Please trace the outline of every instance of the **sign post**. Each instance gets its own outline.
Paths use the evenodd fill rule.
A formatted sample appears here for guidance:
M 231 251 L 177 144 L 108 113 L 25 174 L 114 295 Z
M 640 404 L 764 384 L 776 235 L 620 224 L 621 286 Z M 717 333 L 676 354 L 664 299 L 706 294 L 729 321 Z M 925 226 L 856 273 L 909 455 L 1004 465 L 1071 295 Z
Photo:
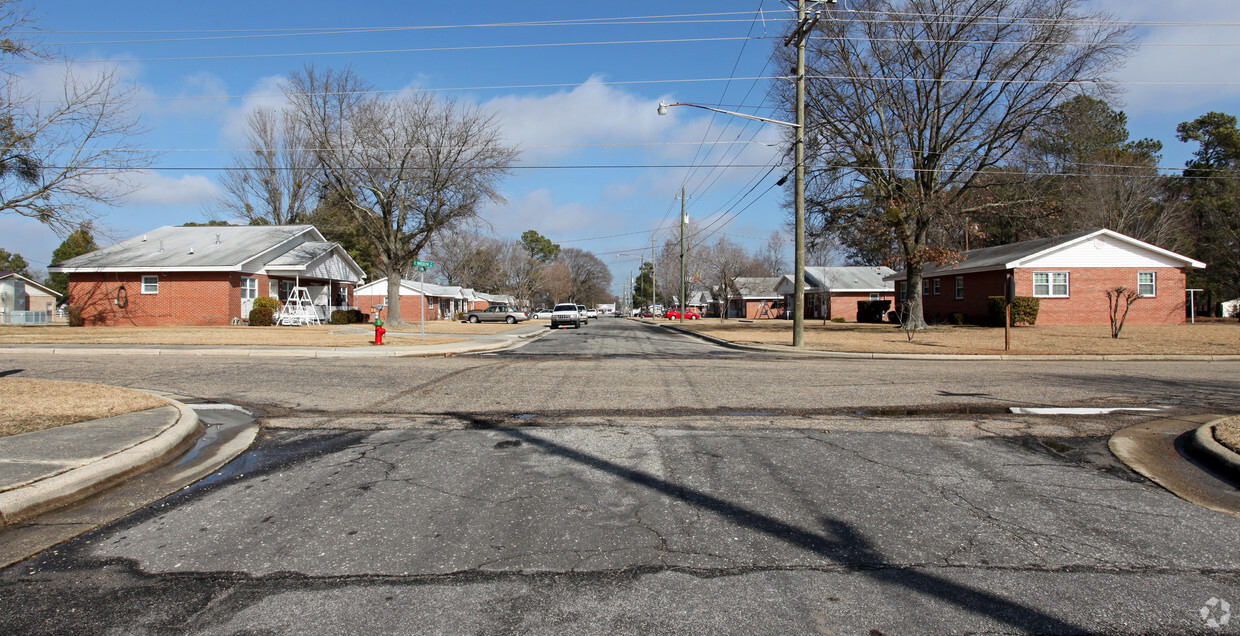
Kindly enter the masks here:
M 413 265 L 419 270 L 419 290 L 422 296 L 421 307 L 421 318 L 420 322 L 421 330 L 421 339 L 424 344 L 425 338 L 425 321 L 427 297 L 425 292 L 424 277 L 425 271 L 435 265 L 433 262 L 418 260 L 414 260 Z

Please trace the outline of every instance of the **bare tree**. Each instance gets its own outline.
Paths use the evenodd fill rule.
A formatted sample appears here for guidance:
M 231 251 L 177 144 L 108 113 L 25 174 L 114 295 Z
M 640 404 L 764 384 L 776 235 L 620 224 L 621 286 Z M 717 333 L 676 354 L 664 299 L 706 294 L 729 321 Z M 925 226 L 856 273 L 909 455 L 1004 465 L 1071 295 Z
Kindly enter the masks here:
M 971 211 L 961 204 L 972 190 L 986 185 L 980 176 L 1003 162 L 1022 137 L 1044 124 L 1051 109 L 1070 93 L 1099 88 L 1104 76 L 1122 60 L 1126 27 L 1080 10 L 1084 0 L 852 0 L 847 8 L 819 22 L 808 53 L 807 144 L 813 156 L 807 194 L 807 213 L 824 217 L 821 225 L 827 233 L 851 229 L 868 222 L 887 230 L 907 271 L 910 292 L 907 320 L 923 328 L 921 281 L 924 263 L 941 261 L 952 255 L 934 243 L 935 233 L 949 218 Z M 790 96 L 781 84 L 782 96 L 791 104 Z
M 524 307 L 533 301 L 542 281 L 542 275 L 545 264 L 530 254 L 525 244 L 517 240 L 507 240 L 502 242 L 499 249 L 498 260 L 503 277 L 503 291 L 512 294 Z
M 784 251 L 785 240 L 782 234 L 777 231 L 772 233 L 760 249 L 755 258 L 757 265 L 756 275 L 766 277 L 776 277 L 785 272 Z
M 742 247 L 726 237 L 720 237 L 709 251 L 707 258 L 707 280 L 711 290 L 721 303 L 721 317 L 726 319 L 730 299 L 737 291 L 736 278 L 751 276 L 757 271 L 757 263 Z
M 563 248 L 560 255 L 560 261 L 566 265 L 571 274 L 572 286 L 571 298 L 576 302 L 586 304 L 593 304 L 603 301 L 610 296 L 609 289 L 612 282 L 612 276 L 610 271 L 600 259 L 592 253 L 575 248 Z
M 1119 286 L 1105 291 L 1108 300 L 1111 331 L 1112 338 L 1118 339 L 1131 307 L 1141 297 L 1137 290 Z
M 413 93 L 391 98 L 375 96 L 366 84 L 348 70 L 319 71 L 308 66 L 290 79 L 285 92 L 306 129 L 325 193 L 335 197 L 351 213 L 360 231 L 376 249 L 376 263 L 388 282 L 389 322 L 401 324 L 399 289 L 403 274 L 434 236 L 476 216 L 480 204 L 503 201 L 497 185 L 517 156 L 516 150 L 503 145 L 497 120 L 479 109 L 437 99 L 428 94 Z
M 499 262 L 500 240 L 467 230 L 437 234 L 429 246 L 429 255 L 435 264 L 435 275 L 446 284 L 467 287 L 490 293 L 498 292 L 503 284 L 504 276 Z
M 64 237 L 94 217 L 93 204 L 115 205 L 134 189 L 133 172 L 148 167 L 153 155 L 134 143 L 141 130 L 131 108 L 137 88 L 124 86 L 112 69 L 93 75 L 80 74 L 66 62 L 61 94 L 36 94 L 7 65 L 16 58 L 35 58 L 48 63 L 55 62 L 46 53 L 23 41 L 11 39 L 32 24 L 14 0 L 0 0 L 0 123 L 0 213 L 13 213 L 43 222 Z
M 265 107 L 255 109 L 248 117 L 247 148 L 233 157 L 230 167 L 225 171 L 220 183 L 224 195 L 213 207 L 212 216 L 216 218 L 238 218 L 254 223 L 278 225 L 304 223 L 312 208 L 318 186 L 313 155 L 307 150 L 308 136 L 301 119 L 288 110 Z
M 575 302 L 579 301 L 573 295 L 574 282 L 572 270 L 564 261 L 555 261 L 546 265 L 543 270 L 541 288 L 548 297 L 552 303 L 569 302 Z

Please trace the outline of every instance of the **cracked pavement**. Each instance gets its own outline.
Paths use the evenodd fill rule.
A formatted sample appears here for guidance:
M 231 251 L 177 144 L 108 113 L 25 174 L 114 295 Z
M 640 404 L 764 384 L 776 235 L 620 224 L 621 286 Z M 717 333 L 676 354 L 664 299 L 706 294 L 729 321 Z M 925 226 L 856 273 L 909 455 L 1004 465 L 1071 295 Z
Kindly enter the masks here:
M 480 634 L 685 633 L 1230 633 L 1207 627 L 1199 612 L 1211 598 L 1240 602 L 1240 550 L 1234 540 L 1239 519 L 1182 501 L 1122 466 L 1106 448 L 1109 434 L 1150 414 L 1057 417 L 1005 415 L 1000 407 L 1015 405 L 1132 405 L 1237 410 L 1239 364 L 996 364 L 791 361 L 787 358 L 737 355 L 620 359 L 542 353 L 425 360 L 201 360 L 183 368 L 184 360 L 19 359 L 9 364 L 29 377 L 87 378 L 244 404 L 261 414 L 264 428 L 256 445 L 223 473 L 0 573 L 0 601 L 0 633 L 476 633 Z M 550 349 L 559 333 L 519 350 Z

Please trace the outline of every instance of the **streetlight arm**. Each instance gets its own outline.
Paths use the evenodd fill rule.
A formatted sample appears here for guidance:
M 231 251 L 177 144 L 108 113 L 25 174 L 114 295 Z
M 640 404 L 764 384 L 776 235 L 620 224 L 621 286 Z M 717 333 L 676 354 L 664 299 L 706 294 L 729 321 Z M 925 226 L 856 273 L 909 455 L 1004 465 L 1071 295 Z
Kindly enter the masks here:
M 658 115 L 667 115 L 667 109 L 671 107 L 687 106 L 730 115 L 792 128 L 802 128 L 798 124 L 736 112 L 690 103 L 679 103 L 667 104 L 660 102 L 658 109 Z

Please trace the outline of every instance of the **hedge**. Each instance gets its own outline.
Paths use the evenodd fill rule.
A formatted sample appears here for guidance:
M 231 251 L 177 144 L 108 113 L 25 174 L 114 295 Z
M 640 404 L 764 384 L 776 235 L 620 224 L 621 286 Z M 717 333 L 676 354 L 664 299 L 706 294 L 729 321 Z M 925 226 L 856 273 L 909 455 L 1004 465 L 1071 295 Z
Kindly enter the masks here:
M 259 296 L 254 299 L 252 306 L 254 308 L 258 308 L 263 307 L 271 309 L 274 311 L 280 309 L 281 305 L 277 299 L 269 296 Z
M 1011 309 L 1012 325 L 1022 324 L 1035 325 L 1040 307 L 1040 299 L 1035 297 L 1026 297 L 1016 296 L 1013 301 Z M 988 312 L 992 324 L 1000 326 L 1004 325 L 1004 316 L 1006 304 L 1006 299 L 1002 296 L 989 296 L 988 301 Z
M 273 325 L 273 318 L 274 312 L 272 308 L 268 307 L 254 307 L 249 314 L 249 326 L 269 326 Z
M 863 323 L 881 323 L 891 304 L 891 300 L 868 301 L 858 301 L 857 321 Z
M 335 310 L 331 312 L 331 324 L 338 325 L 342 325 L 351 323 L 349 311 L 343 310 Z

